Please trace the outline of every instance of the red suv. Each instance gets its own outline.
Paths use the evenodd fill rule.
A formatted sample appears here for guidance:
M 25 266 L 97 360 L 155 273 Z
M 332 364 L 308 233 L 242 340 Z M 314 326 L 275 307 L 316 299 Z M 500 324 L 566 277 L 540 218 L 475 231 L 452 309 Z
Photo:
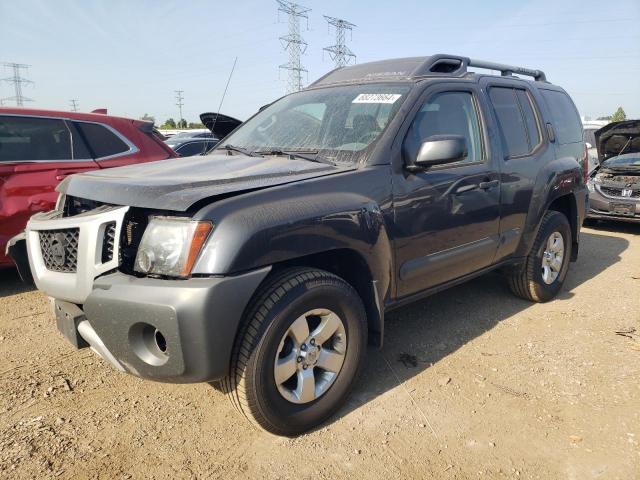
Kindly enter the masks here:
M 24 229 L 30 216 L 37 212 L 50 210 L 54 207 L 57 196 L 55 189 L 60 181 L 72 174 L 91 170 L 159 160 L 178 156 L 175 152 L 163 142 L 163 138 L 154 128 L 151 122 L 111 116 L 100 113 L 82 113 L 16 108 L 0 108 L 0 267 L 12 265 L 11 259 L 5 255 L 5 249 L 9 240 Z

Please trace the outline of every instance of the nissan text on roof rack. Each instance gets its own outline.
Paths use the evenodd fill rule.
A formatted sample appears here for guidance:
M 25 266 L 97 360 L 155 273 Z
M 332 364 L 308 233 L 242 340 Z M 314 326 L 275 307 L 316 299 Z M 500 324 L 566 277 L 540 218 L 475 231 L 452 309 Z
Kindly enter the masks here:
M 60 185 L 57 209 L 33 216 L 26 228 L 30 263 L 37 287 L 54 299 L 58 328 L 76 348 L 90 347 L 120 371 L 162 382 L 214 382 L 252 423 L 277 435 L 297 435 L 323 422 L 342 405 L 364 361 L 367 343 L 382 345 L 386 312 L 492 270 L 501 269 L 515 294 L 531 301 L 551 301 L 561 289 L 571 262 L 577 259 L 580 229 L 588 202 L 581 162 L 585 162 L 583 132 L 575 106 L 563 89 L 548 82 L 543 71 L 478 61 L 450 54 L 373 62 L 335 69 L 301 92 L 290 94 L 265 107 L 222 140 L 208 156 L 177 159 L 71 176 Z M 468 66 L 501 71 L 499 76 L 468 72 Z

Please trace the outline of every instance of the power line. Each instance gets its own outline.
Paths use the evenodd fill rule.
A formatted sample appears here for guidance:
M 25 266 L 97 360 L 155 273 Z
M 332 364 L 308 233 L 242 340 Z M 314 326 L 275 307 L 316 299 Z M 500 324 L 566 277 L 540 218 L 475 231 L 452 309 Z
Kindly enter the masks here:
M 175 90 L 176 96 L 176 102 L 177 100 L 176 106 L 178 106 L 180 115 L 179 122 L 183 119 L 183 112 L 182 108 L 184 104 L 183 99 L 184 101 L 183 93 L 185 92 L 182 90 Z
M 276 0 L 279 6 L 278 12 L 282 12 L 288 15 L 288 34 L 284 36 L 280 37 L 284 50 L 288 52 L 289 56 L 289 62 L 278 67 L 288 71 L 287 89 L 287 93 L 295 92 L 302 89 L 302 73 L 309 72 L 301 64 L 301 56 L 306 50 L 307 44 L 300 34 L 300 19 L 303 18 L 307 20 L 307 29 L 308 27 L 308 13 L 312 10 L 301 5 L 285 0 Z
M 78 111 L 78 101 L 75 99 L 71 99 L 70 101 L 71 111 L 76 112 Z
M 328 52 L 336 67 L 339 68 L 349 64 L 352 60 L 355 64 L 356 55 L 346 46 L 345 34 L 348 30 L 351 34 L 353 29 L 356 25 L 345 20 L 324 15 L 324 17 L 328 23 L 328 27 L 332 26 L 335 28 L 336 36 L 336 44 L 322 49 Z
M 33 84 L 33 82 L 22 77 L 20 70 L 22 69 L 26 70 L 30 65 L 15 63 L 10 63 L 6 62 L 2 65 L 13 69 L 13 76 L 4 78 L 2 80 L 13 84 L 15 93 L 14 97 L 7 97 L 2 100 L 11 100 L 15 101 L 18 107 L 22 107 L 25 102 L 33 101 L 33 99 L 26 97 L 22 94 L 22 84 Z

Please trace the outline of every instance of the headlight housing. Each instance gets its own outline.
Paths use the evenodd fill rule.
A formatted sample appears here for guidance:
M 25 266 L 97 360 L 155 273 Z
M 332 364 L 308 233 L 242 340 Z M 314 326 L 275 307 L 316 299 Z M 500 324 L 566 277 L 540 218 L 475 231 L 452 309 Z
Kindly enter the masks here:
M 57 198 L 55 206 L 55 210 L 58 211 L 62 211 L 64 208 L 65 203 L 66 199 L 66 195 L 64 193 L 60 193 Z
M 187 218 L 153 216 L 149 221 L 139 245 L 135 261 L 134 270 L 143 273 L 185 278 L 189 276 L 196 260 L 213 227 L 210 222 L 193 221 Z
M 590 192 L 594 192 L 595 190 L 595 183 L 593 179 L 589 179 L 587 182 L 587 187 Z

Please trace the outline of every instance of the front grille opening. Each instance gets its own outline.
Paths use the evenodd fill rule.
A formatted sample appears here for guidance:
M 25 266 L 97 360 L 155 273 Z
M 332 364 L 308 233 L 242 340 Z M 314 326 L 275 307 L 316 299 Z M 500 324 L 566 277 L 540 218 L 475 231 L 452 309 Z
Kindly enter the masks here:
M 104 205 L 110 205 L 105 203 L 92 200 L 75 197 L 67 195 L 63 206 L 63 217 L 70 217 L 85 213 Z
M 47 269 L 53 271 L 71 273 L 76 272 L 77 268 L 78 254 L 79 228 L 69 228 L 71 229 L 47 230 L 43 230 L 39 232 L 40 245 L 44 264 Z
M 122 230 L 120 237 L 120 270 L 127 274 L 138 275 L 140 274 L 134 271 L 134 265 L 138 247 L 141 241 L 143 234 L 148 223 L 148 217 L 150 212 L 141 209 L 131 208 L 125 215 Z
M 102 250 L 101 259 L 102 263 L 106 263 L 111 261 L 114 257 L 114 253 L 116 232 L 116 222 L 108 222 L 105 227 L 105 232 L 103 238 Z
M 632 190 L 631 196 L 623 196 L 623 189 L 621 188 L 610 187 L 604 186 L 600 186 L 599 188 L 601 192 L 608 196 L 624 198 L 640 198 L 640 190 Z

